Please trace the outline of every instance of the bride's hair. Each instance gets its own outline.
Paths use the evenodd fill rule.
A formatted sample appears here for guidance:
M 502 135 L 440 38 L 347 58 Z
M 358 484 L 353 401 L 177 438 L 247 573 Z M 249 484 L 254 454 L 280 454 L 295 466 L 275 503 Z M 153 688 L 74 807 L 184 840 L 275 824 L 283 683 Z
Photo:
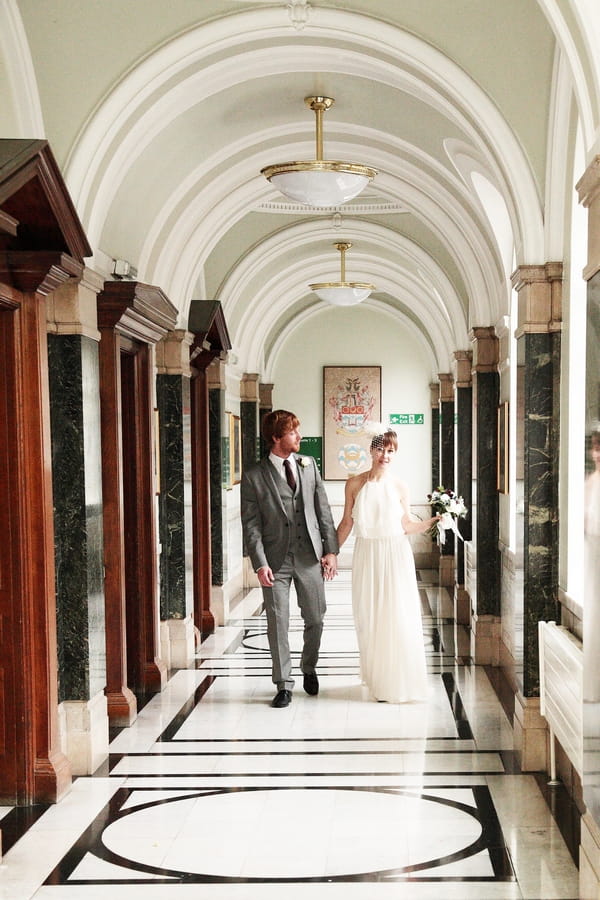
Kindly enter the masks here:
M 396 432 L 388 428 L 384 433 L 376 435 L 371 439 L 370 450 L 384 448 L 391 448 L 396 452 L 398 449 L 398 440 Z

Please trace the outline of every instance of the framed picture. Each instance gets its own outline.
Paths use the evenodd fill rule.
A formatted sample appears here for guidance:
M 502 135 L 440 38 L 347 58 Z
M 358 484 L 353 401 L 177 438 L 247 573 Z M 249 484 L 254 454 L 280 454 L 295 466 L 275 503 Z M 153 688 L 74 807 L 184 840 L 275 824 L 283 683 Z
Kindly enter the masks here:
M 503 402 L 498 409 L 498 421 L 497 425 L 498 437 L 497 480 L 497 490 L 501 493 L 508 494 L 509 490 L 509 483 L 508 479 L 509 471 L 509 402 Z
M 241 479 L 242 456 L 241 449 L 241 422 L 239 416 L 229 413 L 229 444 L 230 464 L 229 468 L 230 474 L 230 486 L 240 483 Z
M 351 475 L 369 468 L 371 460 L 369 454 L 370 436 L 365 434 L 364 426 L 367 421 L 381 421 L 381 366 L 323 366 L 323 476 L 325 480 L 345 480 Z

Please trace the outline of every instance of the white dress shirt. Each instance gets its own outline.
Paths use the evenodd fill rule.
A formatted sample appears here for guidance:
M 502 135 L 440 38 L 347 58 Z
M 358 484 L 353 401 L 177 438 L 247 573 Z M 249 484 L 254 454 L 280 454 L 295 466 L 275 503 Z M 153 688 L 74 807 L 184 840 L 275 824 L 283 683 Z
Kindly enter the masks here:
M 281 478 L 287 482 L 284 466 L 284 459 L 270 452 L 269 457 L 270 462 L 274 465 Z M 293 454 L 292 454 L 287 458 L 290 463 L 290 467 L 296 481 L 298 481 L 298 474 L 296 460 Z

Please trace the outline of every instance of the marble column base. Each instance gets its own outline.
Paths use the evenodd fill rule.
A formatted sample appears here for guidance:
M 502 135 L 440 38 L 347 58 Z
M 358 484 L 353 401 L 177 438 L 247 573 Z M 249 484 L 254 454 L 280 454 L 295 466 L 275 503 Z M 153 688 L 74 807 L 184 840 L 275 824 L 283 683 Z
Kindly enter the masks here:
M 109 733 L 108 729 L 109 725 L 106 696 L 100 692 L 88 701 L 63 701 L 59 706 L 59 725 L 62 749 L 70 764 L 73 776 L 92 775 L 108 757 Z
M 194 659 L 195 651 L 195 632 L 193 619 L 191 614 L 182 619 L 173 618 L 161 621 L 159 633 L 160 643 L 160 655 L 168 670 L 188 668 Z
M 471 622 L 471 600 L 470 595 L 466 589 L 458 585 L 455 585 L 454 600 L 454 615 L 456 624 L 470 626 Z
M 117 727 L 129 727 L 135 720 L 137 716 L 137 701 L 135 696 L 128 686 L 122 685 L 120 690 L 111 691 L 107 690 L 106 695 L 107 700 L 110 725 Z
M 513 726 L 514 748 L 520 767 L 524 772 L 539 771 L 549 771 L 548 734 L 548 729 L 546 721 L 540 714 L 540 698 L 527 698 L 518 693 L 515 697 L 515 704 Z
M 591 814 L 586 812 L 581 819 L 581 831 L 579 861 L 579 897 L 583 900 L 597 900 L 600 896 L 600 829 Z
M 439 585 L 448 587 L 455 585 L 455 560 L 454 555 L 450 556 L 439 555 Z
M 500 657 L 500 644 L 501 622 L 500 617 L 489 615 L 481 615 L 473 614 L 471 621 L 471 656 L 476 665 L 485 665 L 498 666 Z
M 235 605 L 234 599 L 242 593 L 244 584 L 244 576 L 242 570 L 236 576 L 220 586 L 212 585 L 210 608 L 215 620 L 215 625 L 221 626 L 229 623 L 231 607 Z

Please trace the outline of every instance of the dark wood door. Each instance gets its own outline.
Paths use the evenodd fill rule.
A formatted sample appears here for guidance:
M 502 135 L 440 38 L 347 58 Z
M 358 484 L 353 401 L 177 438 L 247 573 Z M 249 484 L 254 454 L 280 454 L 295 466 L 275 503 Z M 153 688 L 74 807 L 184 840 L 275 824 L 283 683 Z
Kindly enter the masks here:
M 152 426 L 150 386 L 150 350 L 148 345 L 135 343 L 121 352 L 121 385 L 123 492 L 123 520 L 125 547 L 125 606 L 127 653 L 127 681 L 136 694 L 160 691 L 167 671 L 158 656 L 157 559 L 154 499 Z

